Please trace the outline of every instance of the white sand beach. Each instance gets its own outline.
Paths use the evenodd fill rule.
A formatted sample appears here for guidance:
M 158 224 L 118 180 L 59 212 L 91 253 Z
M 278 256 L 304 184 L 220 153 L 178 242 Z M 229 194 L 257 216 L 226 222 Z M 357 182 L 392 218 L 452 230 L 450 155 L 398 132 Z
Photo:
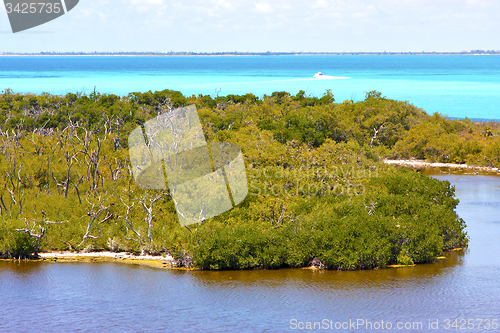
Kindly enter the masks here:
M 499 168 L 483 166 L 479 166 L 463 164 L 444 163 L 434 162 L 430 162 L 423 160 L 393 160 L 385 159 L 384 163 L 392 165 L 402 166 L 407 167 L 418 169 L 433 168 L 446 168 L 452 171 L 469 171 L 472 173 L 482 173 L 495 174 L 500 175 L 500 170 Z

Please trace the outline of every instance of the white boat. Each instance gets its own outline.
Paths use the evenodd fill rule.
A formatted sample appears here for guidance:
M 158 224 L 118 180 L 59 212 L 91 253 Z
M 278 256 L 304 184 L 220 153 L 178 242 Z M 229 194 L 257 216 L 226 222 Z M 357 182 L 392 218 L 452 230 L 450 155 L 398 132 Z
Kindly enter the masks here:
M 323 76 L 324 75 L 320 72 L 317 73 L 312 77 L 317 78 L 322 78 Z

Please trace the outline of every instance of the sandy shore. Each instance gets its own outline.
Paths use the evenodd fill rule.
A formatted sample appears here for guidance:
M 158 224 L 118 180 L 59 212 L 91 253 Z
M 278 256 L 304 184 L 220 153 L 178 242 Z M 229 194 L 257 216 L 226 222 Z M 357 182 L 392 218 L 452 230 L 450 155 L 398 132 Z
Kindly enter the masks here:
M 39 253 L 40 260 L 50 262 L 60 262 L 64 263 L 71 262 L 111 262 L 129 264 L 142 265 L 155 268 L 168 269 L 197 270 L 194 268 L 178 267 L 177 261 L 170 255 L 155 256 L 147 255 L 136 255 L 124 252 L 117 253 L 113 252 L 96 252 L 86 253 L 63 251 L 56 251 L 48 253 Z M 314 262 L 307 267 L 302 267 L 302 269 L 311 269 L 313 270 L 324 269 L 323 265 L 318 259 L 316 266 Z M 409 265 L 388 265 L 387 268 L 412 267 L 416 264 Z M 436 260 L 443 260 L 448 258 L 445 254 L 436 257 Z M 457 248 L 447 251 L 446 253 L 463 250 L 463 248 Z M 10 259 L 6 259 L 4 260 L 13 261 Z
M 113 252 L 96 252 L 86 253 L 63 251 L 54 251 L 56 252 L 44 253 L 39 253 L 40 258 L 43 260 L 47 260 L 57 262 L 116 262 L 130 264 L 144 265 L 157 268 L 178 268 L 176 261 L 172 256 L 168 255 L 161 256 L 143 255 L 136 255 L 124 252 L 117 253 Z
M 384 163 L 392 165 L 402 166 L 417 169 L 433 168 L 440 169 L 448 169 L 451 171 L 468 171 L 472 174 L 479 173 L 484 173 L 500 175 L 500 169 L 492 167 L 477 166 L 464 164 L 442 163 L 434 162 L 430 162 L 423 160 L 391 160 L 385 159 Z

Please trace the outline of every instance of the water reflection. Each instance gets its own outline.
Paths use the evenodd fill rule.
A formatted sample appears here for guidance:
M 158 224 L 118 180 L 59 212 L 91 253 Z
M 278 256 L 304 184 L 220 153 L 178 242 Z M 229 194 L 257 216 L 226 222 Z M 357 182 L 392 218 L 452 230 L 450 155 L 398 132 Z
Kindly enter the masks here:
M 471 240 L 469 250 L 449 253 L 444 260 L 439 260 L 434 263 L 405 268 L 347 272 L 296 269 L 212 272 L 208 271 L 169 271 L 116 263 L 49 263 L 0 261 L 0 305 L 2 312 L 0 323 L 0 331 L 105 331 L 234 332 L 279 332 L 290 331 L 290 319 L 296 319 L 303 322 L 329 320 L 340 322 L 359 319 L 375 321 L 407 322 L 422 321 L 424 329 L 418 331 L 429 332 L 428 320 L 481 318 L 486 319 L 499 319 L 500 297 L 500 241 L 500 227 L 498 210 L 500 206 L 500 177 L 441 175 L 435 177 L 448 180 L 456 185 L 456 192 L 461 201 L 456 211 L 466 222 Z

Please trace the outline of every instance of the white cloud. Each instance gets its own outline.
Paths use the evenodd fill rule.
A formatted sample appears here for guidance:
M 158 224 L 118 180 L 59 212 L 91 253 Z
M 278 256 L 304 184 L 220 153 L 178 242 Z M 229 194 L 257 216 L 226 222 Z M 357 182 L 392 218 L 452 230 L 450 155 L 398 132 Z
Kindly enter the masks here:
M 134 5 L 144 6 L 155 5 L 161 5 L 165 2 L 162 0 L 129 0 L 130 3 Z
M 319 0 L 314 3 L 313 8 L 318 9 L 327 8 L 328 6 L 328 2 L 325 0 Z
M 273 12 L 273 8 L 267 3 L 263 2 L 259 3 L 256 3 L 255 6 L 256 10 L 261 13 L 268 14 L 272 13 Z
M 167 7 L 165 0 L 126 0 L 130 6 L 131 5 L 137 12 L 142 13 L 150 12 L 163 13 Z
M 233 10 L 235 7 L 236 6 L 232 3 L 228 1 L 222 0 L 218 0 L 216 6 L 218 7 L 222 7 L 227 10 Z

